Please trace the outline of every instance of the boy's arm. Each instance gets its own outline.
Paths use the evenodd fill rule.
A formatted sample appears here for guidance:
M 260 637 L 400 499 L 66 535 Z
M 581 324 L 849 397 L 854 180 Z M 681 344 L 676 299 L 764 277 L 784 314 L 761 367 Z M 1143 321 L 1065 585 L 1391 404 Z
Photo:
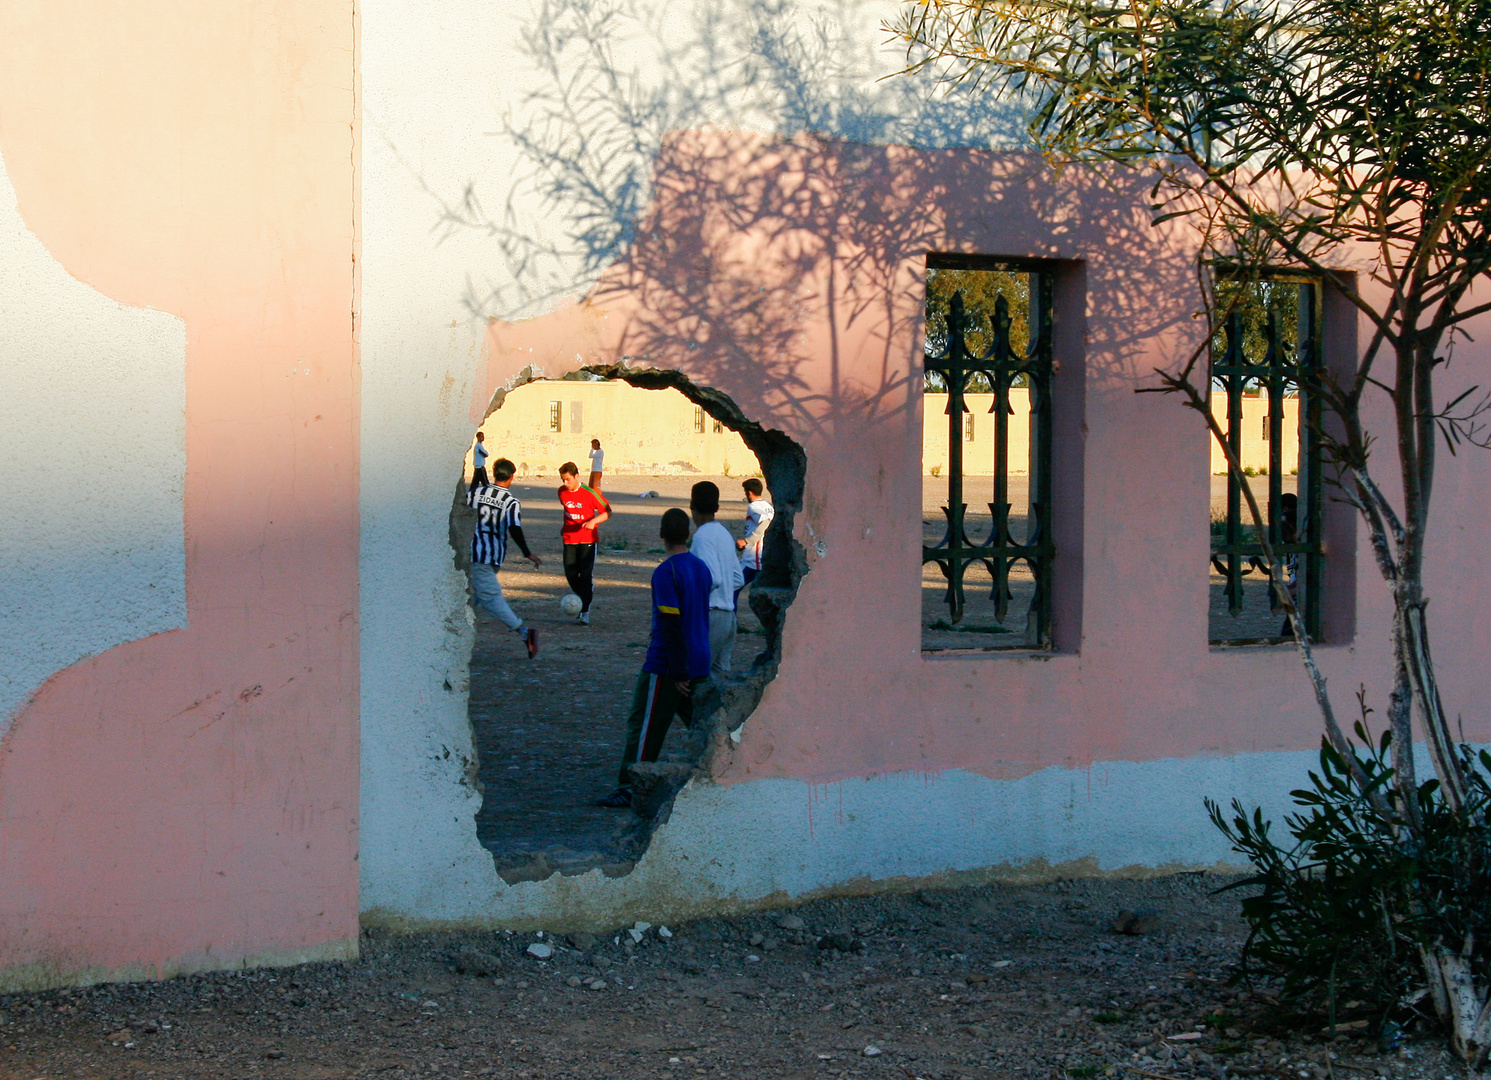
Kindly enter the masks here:
M 509 526 L 509 534 L 517 544 L 523 555 L 536 567 L 542 566 L 542 560 L 532 554 L 529 548 L 521 525 L 513 524 Z

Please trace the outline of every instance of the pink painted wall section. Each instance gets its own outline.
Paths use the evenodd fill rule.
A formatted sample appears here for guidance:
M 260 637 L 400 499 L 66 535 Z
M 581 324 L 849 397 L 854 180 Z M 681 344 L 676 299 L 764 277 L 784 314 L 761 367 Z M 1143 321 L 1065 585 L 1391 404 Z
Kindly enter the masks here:
M 0 749 L 0 987 L 355 953 L 357 930 L 357 363 L 352 331 L 354 186 L 353 14 L 351 0 L 139 0 L 126 6 L 94 0 L 22 1 L 0 8 L 0 146 L 27 224 L 74 276 L 121 302 L 174 312 L 187 323 L 187 628 L 121 646 L 54 676 L 17 719 Z
M 1200 420 L 1171 397 L 1134 393 L 1188 354 L 1202 329 L 1190 236 L 1181 226 L 1151 227 L 1143 176 L 1102 183 L 1074 168 L 1057 177 L 1040 161 L 973 151 L 925 152 L 714 132 L 678 134 L 656 165 L 654 204 L 630 259 L 607 274 L 584 303 L 528 322 L 491 324 L 487 384 L 476 387 L 476 404 L 531 362 L 552 376 L 593 361 L 670 367 L 729 394 L 749 416 L 795 437 L 808 451 L 807 493 L 797 532 L 812 565 L 788 620 L 781 671 L 718 774 L 725 783 L 775 775 L 827 780 L 898 770 L 963 768 L 1008 778 L 1050 765 L 1312 748 L 1319 738 L 1309 691 L 1291 649 L 1213 651 L 1206 645 L 1209 439 Z M 927 657 L 919 651 L 921 280 L 927 251 L 959 251 L 1058 260 L 1057 321 L 1057 656 Z M 1447 460 L 1435 515 L 1446 527 L 1434 555 L 1436 650 L 1471 738 L 1491 737 L 1482 613 L 1489 598 L 1481 537 L 1491 525 L 1491 505 L 1472 494 L 1486 480 L 1491 458 L 1474 453 Z M 1331 526 L 1335 637 L 1320 653 L 1345 707 L 1360 682 L 1381 699 L 1387 629 L 1381 585 L 1348 516 Z M 1455 384 L 1484 380 L 1489 359 L 1483 344 L 1457 349 Z M 1329 329 L 1338 358 L 1354 356 L 1356 325 L 1338 316 Z

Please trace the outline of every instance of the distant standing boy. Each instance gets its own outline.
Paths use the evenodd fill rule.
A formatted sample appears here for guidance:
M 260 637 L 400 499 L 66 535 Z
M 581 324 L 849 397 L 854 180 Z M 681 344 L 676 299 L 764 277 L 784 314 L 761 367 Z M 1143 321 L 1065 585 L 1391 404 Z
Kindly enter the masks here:
M 575 622 L 589 626 L 589 614 L 593 596 L 593 574 L 596 546 L 595 528 L 610 517 L 610 506 L 603 496 L 586 485 L 580 483 L 576 463 L 566 461 L 560 468 L 562 484 L 557 493 L 563 509 L 562 534 L 564 571 L 571 590 L 581 599 L 582 609 Z
M 709 567 L 712 581 L 708 614 L 712 677 L 731 671 L 736 629 L 735 598 L 744 581 L 738 557 L 735 539 L 724 525 L 714 520 L 719 508 L 720 493 L 716 484 L 702 480 L 691 488 L 690 510 L 696 529 L 689 550 Z
M 602 482 L 604 451 L 602 450 L 600 440 L 592 438 L 591 443 L 591 448 L 589 452 L 590 466 L 589 487 L 598 493 L 602 490 Z
M 487 472 L 486 465 L 489 454 L 484 445 L 484 433 L 479 430 L 476 434 L 472 453 L 474 466 L 471 487 L 490 483 Z
M 667 556 L 651 575 L 652 621 L 648 651 L 636 683 L 628 723 L 628 733 L 616 790 L 597 801 L 597 805 L 615 808 L 632 806 L 631 765 L 657 760 L 674 716 L 681 716 L 686 724 L 691 724 L 694 688 L 709 674 L 708 598 L 713 585 L 708 567 L 688 551 L 689 519 L 680 508 L 672 508 L 662 515 L 660 534 Z
M 507 541 L 509 534 L 526 558 L 538 569 L 543 561 L 530 552 L 522 530 L 520 500 L 509 491 L 516 467 L 509 459 L 499 457 L 492 468 L 496 483 L 474 483 L 467 495 L 466 504 L 477 511 L 477 520 L 471 543 L 470 576 L 476 605 L 491 614 L 523 639 L 530 660 L 536 656 L 538 650 L 537 631 L 527 626 L 504 599 L 498 574 L 507 553 Z
M 764 486 L 762 480 L 752 477 L 741 482 L 747 509 L 743 539 L 736 541 L 740 552 L 740 562 L 743 578 L 742 589 L 749 584 L 760 571 L 765 535 L 774 517 L 774 506 L 764 499 Z M 736 598 L 738 608 L 739 593 L 737 589 Z

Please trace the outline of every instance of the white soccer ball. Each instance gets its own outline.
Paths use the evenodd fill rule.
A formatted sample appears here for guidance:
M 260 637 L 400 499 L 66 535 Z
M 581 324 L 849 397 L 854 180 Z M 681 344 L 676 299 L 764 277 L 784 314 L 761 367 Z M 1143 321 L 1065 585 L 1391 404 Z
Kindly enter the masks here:
M 560 601 L 560 608 L 563 614 L 572 617 L 578 615 L 582 611 L 583 605 L 581 598 L 572 593 L 564 596 Z

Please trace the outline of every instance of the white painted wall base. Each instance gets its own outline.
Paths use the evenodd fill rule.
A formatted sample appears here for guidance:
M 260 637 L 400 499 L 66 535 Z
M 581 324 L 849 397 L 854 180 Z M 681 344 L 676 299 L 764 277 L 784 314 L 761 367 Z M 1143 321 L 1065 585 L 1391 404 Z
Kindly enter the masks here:
M 1049 768 L 1016 780 L 996 780 L 958 769 L 938 774 L 902 773 L 817 784 L 775 778 L 732 785 L 693 784 L 679 795 L 672 815 L 632 874 L 609 880 L 599 871 L 477 892 L 468 869 L 452 864 L 445 881 L 434 875 L 413 888 L 365 910 L 365 922 L 411 928 L 443 924 L 555 929 L 609 929 L 640 919 L 656 923 L 721 912 L 790 904 L 818 896 L 983 879 L 1017 881 L 1116 874 L 1128 876 L 1242 864 L 1207 817 L 1202 801 L 1207 796 L 1227 802 L 1235 792 L 1263 793 L 1265 813 L 1278 819 L 1318 758 L 1314 752 L 1277 752 L 1226 757 L 1099 763 L 1083 769 Z

